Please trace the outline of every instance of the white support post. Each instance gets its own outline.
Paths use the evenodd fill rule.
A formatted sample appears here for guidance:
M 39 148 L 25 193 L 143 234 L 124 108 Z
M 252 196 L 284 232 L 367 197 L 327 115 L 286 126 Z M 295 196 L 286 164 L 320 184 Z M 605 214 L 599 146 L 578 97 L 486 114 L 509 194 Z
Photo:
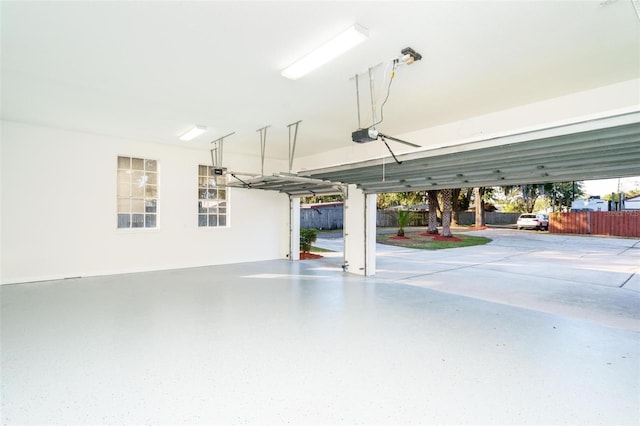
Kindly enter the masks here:
M 347 192 L 344 204 L 344 244 L 345 264 L 349 267 L 344 269 L 349 272 L 360 275 L 375 275 L 375 255 L 376 213 L 375 209 L 376 203 L 376 195 L 366 195 L 354 185 L 347 186 Z
M 300 258 L 300 197 L 290 197 L 289 198 L 290 209 L 289 228 L 289 249 L 288 258 L 291 260 L 299 260 Z
M 365 199 L 365 275 L 368 276 L 376 275 L 376 238 L 377 234 L 376 230 L 377 210 L 377 194 L 366 194 Z

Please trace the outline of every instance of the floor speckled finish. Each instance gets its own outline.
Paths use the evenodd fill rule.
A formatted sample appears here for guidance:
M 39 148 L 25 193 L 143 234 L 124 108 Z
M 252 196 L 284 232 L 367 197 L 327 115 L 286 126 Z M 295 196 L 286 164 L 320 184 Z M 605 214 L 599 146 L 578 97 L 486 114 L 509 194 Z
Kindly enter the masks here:
M 500 231 L 489 246 L 433 252 L 392 250 L 380 252 L 378 276 L 366 278 L 343 274 L 329 256 L 321 261 L 278 261 L 2 286 L 2 366 L 2 419 L 4 424 L 595 424 L 638 424 L 640 420 L 640 337 L 637 314 L 638 303 L 639 241 L 589 238 L 578 242 L 525 232 L 526 245 L 515 235 Z M 585 315 L 599 296 L 612 306 L 594 308 L 593 319 Z M 525 252 L 533 256 L 535 268 L 522 266 Z M 622 289 L 614 285 L 626 274 Z M 562 300 L 569 300 L 566 312 L 561 309 Z

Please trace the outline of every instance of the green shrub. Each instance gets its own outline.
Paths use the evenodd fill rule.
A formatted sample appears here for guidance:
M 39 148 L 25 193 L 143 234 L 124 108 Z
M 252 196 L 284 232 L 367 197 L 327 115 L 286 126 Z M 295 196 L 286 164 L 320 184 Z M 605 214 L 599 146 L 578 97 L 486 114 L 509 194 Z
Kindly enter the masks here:
M 300 250 L 305 253 L 309 252 L 313 243 L 317 240 L 317 229 L 309 229 L 305 228 L 300 230 Z
M 397 212 L 397 222 L 399 228 L 397 232 L 397 236 L 404 236 L 404 228 L 410 224 L 415 217 L 415 213 L 410 211 L 405 210 L 401 210 Z

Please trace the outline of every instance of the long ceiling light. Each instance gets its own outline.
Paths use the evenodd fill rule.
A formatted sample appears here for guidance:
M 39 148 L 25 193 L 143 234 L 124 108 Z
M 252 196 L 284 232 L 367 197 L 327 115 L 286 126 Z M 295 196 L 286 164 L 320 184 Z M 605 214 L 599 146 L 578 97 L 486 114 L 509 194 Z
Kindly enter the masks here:
M 189 141 L 195 138 L 205 132 L 208 129 L 204 126 L 198 125 L 196 125 L 184 133 L 179 137 L 180 140 L 185 141 Z
M 285 77 L 294 80 L 303 76 L 363 42 L 368 38 L 368 30 L 357 24 L 355 24 L 350 27 L 318 48 L 292 64 L 280 73 Z

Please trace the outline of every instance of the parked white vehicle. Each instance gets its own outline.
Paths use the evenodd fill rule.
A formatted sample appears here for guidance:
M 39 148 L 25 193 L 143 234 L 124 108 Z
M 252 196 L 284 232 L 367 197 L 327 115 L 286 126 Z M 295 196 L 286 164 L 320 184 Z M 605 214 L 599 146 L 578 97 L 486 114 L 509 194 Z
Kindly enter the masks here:
M 544 214 L 530 214 L 526 213 L 521 215 L 520 215 L 517 221 L 517 229 L 529 229 L 544 230 L 548 230 L 549 223 L 548 216 Z

